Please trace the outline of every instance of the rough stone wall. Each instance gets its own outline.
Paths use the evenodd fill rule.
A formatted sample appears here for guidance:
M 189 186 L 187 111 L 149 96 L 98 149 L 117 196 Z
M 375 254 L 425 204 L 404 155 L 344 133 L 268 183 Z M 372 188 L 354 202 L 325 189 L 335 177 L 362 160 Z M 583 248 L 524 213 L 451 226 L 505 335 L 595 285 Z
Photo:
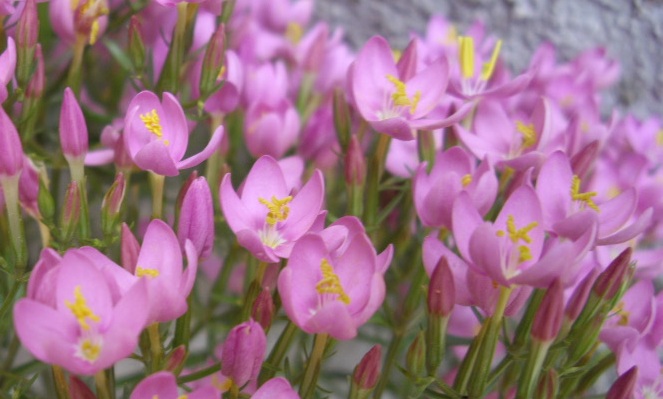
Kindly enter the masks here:
M 407 41 L 409 32 L 423 33 L 430 15 L 438 12 L 456 24 L 461 31 L 477 20 L 484 21 L 489 32 L 504 40 L 503 56 L 514 71 L 520 71 L 527 66 L 534 51 L 541 43 L 548 41 L 556 45 L 558 61 L 567 61 L 586 49 L 603 46 L 611 57 L 619 60 L 621 67 L 621 77 L 617 85 L 604 94 L 604 106 L 609 109 L 615 106 L 640 116 L 663 115 L 663 0 L 395 0 L 316 0 L 316 17 L 345 28 L 347 40 L 357 49 L 373 34 L 382 34 L 397 46 L 403 47 Z

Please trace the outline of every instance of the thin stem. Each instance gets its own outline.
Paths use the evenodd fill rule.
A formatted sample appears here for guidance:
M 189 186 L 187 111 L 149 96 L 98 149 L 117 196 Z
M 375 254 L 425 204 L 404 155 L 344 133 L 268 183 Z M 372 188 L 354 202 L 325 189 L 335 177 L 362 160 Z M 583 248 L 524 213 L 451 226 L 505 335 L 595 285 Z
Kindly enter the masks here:
M 181 377 L 177 379 L 178 384 L 184 384 L 198 380 L 213 374 L 221 370 L 221 363 L 217 363 L 211 366 L 195 372 Z
M 187 2 L 182 2 L 177 5 L 178 16 L 169 51 L 159 80 L 157 84 L 157 91 L 162 92 L 167 91 L 173 93 L 177 93 L 179 85 L 179 75 L 184 56 L 185 39 L 187 20 Z
M 159 219 L 162 217 L 163 209 L 163 194 L 164 188 L 165 176 L 156 174 L 152 172 L 149 173 L 149 178 L 152 191 L 152 219 Z
M 71 397 L 68 383 L 64 372 L 62 368 L 58 366 L 52 365 L 51 368 L 55 387 L 56 395 L 58 399 L 70 399 Z
M 155 322 L 148 327 L 148 333 L 150 342 L 151 362 L 151 368 L 152 372 L 160 371 L 160 365 L 163 354 L 163 349 L 160 338 L 159 328 L 159 324 Z
M 79 96 L 81 81 L 81 69 L 83 57 L 87 39 L 84 35 L 77 35 L 73 50 L 73 57 L 72 62 L 69 68 L 67 79 L 67 84 L 73 91 L 77 97 Z
M 2 187 L 4 195 L 9 225 L 9 230 L 13 247 L 15 254 L 15 266 L 13 269 L 15 277 L 20 278 L 27 264 L 27 245 L 25 239 L 23 223 L 20 212 L 19 199 L 19 174 L 4 178 L 0 178 L 0 183 Z
M 261 384 L 270 379 L 274 376 L 280 364 L 288 350 L 297 330 L 297 326 L 289 320 L 287 324 L 282 332 L 265 363 L 265 365 L 269 365 L 271 367 L 263 367 L 259 377 L 259 383 Z
M 544 342 L 536 340 L 532 340 L 529 355 L 520 382 L 516 398 L 519 399 L 524 399 L 533 397 L 534 390 L 540 374 L 542 366 L 553 340 Z
M 108 381 L 105 370 L 101 370 L 94 375 L 95 384 L 96 388 L 97 396 L 98 399 L 112 399 L 108 384 Z
M 328 334 L 323 333 L 321 334 L 316 334 L 314 340 L 312 352 L 307 364 L 304 376 L 299 392 L 302 399 L 306 399 L 312 397 L 315 391 L 320 370 L 323 356 L 328 337 Z
M 390 379 L 390 372 L 400 348 L 404 335 L 401 329 L 398 329 L 391 341 L 388 348 L 383 367 L 378 383 L 373 394 L 373 399 L 379 399 L 384 391 Z

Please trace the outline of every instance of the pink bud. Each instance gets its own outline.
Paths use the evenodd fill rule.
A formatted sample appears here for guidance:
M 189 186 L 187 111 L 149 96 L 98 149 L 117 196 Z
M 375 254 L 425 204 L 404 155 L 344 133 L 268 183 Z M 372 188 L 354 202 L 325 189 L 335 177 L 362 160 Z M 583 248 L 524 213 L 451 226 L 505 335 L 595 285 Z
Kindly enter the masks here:
M 626 399 L 633 398 L 634 392 L 636 387 L 636 383 L 638 378 L 638 366 L 633 366 L 628 370 L 624 373 L 618 377 L 609 390 L 606 395 L 606 399 Z
M 354 384 L 356 384 L 359 389 L 364 390 L 369 390 L 374 388 L 377 383 L 381 370 L 381 364 L 382 350 L 380 345 L 374 345 L 364 356 L 355 368 L 352 376 Z
M 123 268 L 133 274 L 135 274 L 135 270 L 140 249 L 140 244 L 126 223 L 122 223 L 121 232 L 121 262 Z
M 83 159 L 88 150 L 88 133 L 86 123 L 81 109 L 71 88 L 67 87 L 64 93 L 64 97 L 61 109 L 59 125 L 59 131 L 62 150 L 67 160 L 71 162 L 71 158 L 79 158 Z
M 170 371 L 178 375 L 184 365 L 184 361 L 186 360 L 187 351 L 185 345 L 180 345 L 172 350 L 166 359 L 165 370 Z
M 598 140 L 594 140 L 588 144 L 572 157 L 570 161 L 573 173 L 581 178 L 587 174 L 594 163 L 598 155 L 599 149 L 599 144 Z
M 37 12 L 36 0 L 26 0 L 24 8 L 17 25 L 17 30 L 16 39 L 19 49 L 25 48 L 32 49 L 36 46 L 38 40 L 39 28 L 39 20 Z
M 20 173 L 23 167 L 23 160 L 24 156 L 20 138 L 15 126 L 10 118 L 3 109 L 0 109 L 0 178 L 15 176 Z
M 576 319 L 580 314 L 586 303 L 598 274 L 598 269 L 593 269 L 580 283 L 576 288 L 568 302 L 566 307 L 565 314 L 568 319 L 572 321 Z
M 274 307 L 274 303 L 270 291 L 267 289 L 263 289 L 258 296 L 254 302 L 251 314 L 251 317 L 257 321 L 262 327 L 266 332 L 270 328 L 275 312 Z
M 540 341 L 552 341 L 557 335 L 561 327 L 564 311 L 564 306 L 563 289 L 559 280 L 555 280 L 551 286 L 547 290 L 534 318 L 531 333 L 532 337 Z
M 69 387 L 71 399 L 97 399 L 97 397 L 84 382 L 74 375 L 70 375 L 70 382 Z
M 622 286 L 630 276 L 630 262 L 632 251 L 631 247 L 628 247 L 618 255 L 598 277 L 593 287 L 593 291 L 600 297 L 609 300 L 613 298 L 618 293 Z
M 232 379 L 234 384 L 241 386 L 254 379 L 258 376 L 265 356 L 267 343 L 265 334 L 261 326 L 252 319 L 237 326 L 231 330 L 222 347 L 222 366 L 221 373 L 226 376 Z
M 449 316 L 455 304 L 455 288 L 453 275 L 445 257 L 441 257 L 436 266 L 431 276 L 428 292 L 427 304 L 429 314 L 442 317 Z
M 204 97 L 205 96 L 213 92 L 219 76 L 224 64 L 225 36 L 225 25 L 220 23 L 216 30 L 210 39 L 203 59 L 200 83 L 200 90 Z
M 182 247 L 187 239 L 193 243 L 198 254 L 199 258 L 207 258 L 213 249 L 214 233 L 214 212 L 211 192 L 208 183 L 204 177 L 199 177 L 192 182 L 184 197 L 179 215 L 178 232 L 178 238 Z
M 366 164 L 364 154 L 358 139 L 357 136 L 353 135 L 348 145 L 345 160 L 345 180 L 347 184 L 362 186 L 366 177 Z
M 80 219 L 81 201 L 80 189 L 77 181 L 72 181 L 69 185 L 65 195 L 65 199 L 64 208 L 62 214 L 62 230 L 64 233 L 64 240 L 65 242 L 71 239 Z
M 35 55 L 36 68 L 27 86 L 26 91 L 26 98 L 40 98 L 43 94 L 45 83 L 45 71 L 43 55 L 41 45 L 37 44 L 35 51 Z
M 123 173 L 119 172 L 116 177 L 114 182 L 106 193 L 102 201 L 101 210 L 102 231 L 106 234 L 110 234 L 115 228 L 125 194 L 126 186 L 126 182 Z

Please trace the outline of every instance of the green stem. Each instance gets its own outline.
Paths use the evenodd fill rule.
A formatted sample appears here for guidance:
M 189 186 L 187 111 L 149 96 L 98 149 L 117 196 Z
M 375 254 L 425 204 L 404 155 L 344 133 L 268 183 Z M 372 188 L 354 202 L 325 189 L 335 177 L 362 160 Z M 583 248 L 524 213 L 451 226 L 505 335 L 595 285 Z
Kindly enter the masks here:
M 369 166 L 365 188 L 366 206 L 364 209 L 364 222 L 371 231 L 371 238 L 375 241 L 379 231 L 377 224 L 379 211 L 379 184 L 381 180 L 384 169 L 386 158 L 390 143 L 391 137 L 385 134 L 378 134 L 378 141 L 374 152 L 369 161 Z
M 531 344 L 528 358 L 523 371 L 523 377 L 520 381 L 516 398 L 519 399 L 523 399 L 532 398 L 541 370 L 541 366 L 542 366 L 552 342 L 553 341 L 543 341 L 533 340 Z
M 264 277 L 265 272 L 269 264 L 260 260 L 256 276 L 250 284 L 245 297 L 242 312 L 242 321 L 246 320 L 250 317 L 253 304 L 255 300 L 261 292 L 262 286 L 262 281 Z
M 216 363 L 216 364 L 195 372 L 178 378 L 177 383 L 180 384 L 185 384 L 191 382 L 196 381 L 220 371 L 221 367 L 221 363 Z
M 154 372 L 161 370 L 161 361 L 163 354 L 163 348 L 161 342 L 159 328 L 159 324 L 155 322 L 148 326 L 148 333 L 150 342 L 151 364 L 151 371 Z
M 288 350 L 293 339 L 298 329 L 296 325 L 290 321 L 288 321 L 286 326 L 279 337 L 265 363 L 266 367 L 262 368 L 259 378 L 259 384 L 262 384 L 276 375 L 276 371 Z
M 183 63 L 187 20 L 187 2 L 180 2 L 177 6 L 178 16 L 169 51 L 161 75 L 157 84 L 157 91 L 160 92 L 168 91 L 174 94 L 177 93 L 179 86 L 179 76 L 182 63 Z
M 149 172 L 149 178 L 152 191 L 152 219 L 159 219 L 162 217 L 163 209 L 163 194 L 164 188 L 165 176 L 156 174 L 152 172 Z
M 87 38 L 83 35 L 76 35 L 76 41 L 74 45 L 73 52 L 73 57 L 72 62 L 69 69 L 67 79 L 67 84 L 73 91 L 78 98 L 80 92 L 81 78 L 81 69 L 84 51 L 86 46 Z
M 404 336 L 402 329 L 397 329 L 389 345 L 382 370 L 377 385 L 373 394 L 373 399 L 379 399 L 384 391 L 390 378 L 390 373 L 403 340 Z
M 304 376 L 299 392 L 301 399 L 307 399 L 312 397 L 315 391 L 326 344 L 329 334 L 323 333 L 321 334 L 316 334 L 314 340 L 312 352 L 307 364 Z
M 97 396 L 98 399 L 112 399 L 111 393 L 108 384 L 108 380 L 106 375 L 105 370 L 101 370 L 94 375 L 95 384 L 96 388 Z
M 15 255 L 15 262 L 13 270 L 16 278 L 21 278 L 27 264 L 27 246 L 25 238 L 23 223 L 20 212 L 19 197 L 19 175 L 0 179 L 0 183 L 2 187 L 4 195 L 9 225 L 9 231 Z
M 52 365 L 51 368 L 55 387 L 56 395 L 58 399 L 70 399 L 71 397 L 68 383 L 64 372 L 62 368 L 58 366 Z

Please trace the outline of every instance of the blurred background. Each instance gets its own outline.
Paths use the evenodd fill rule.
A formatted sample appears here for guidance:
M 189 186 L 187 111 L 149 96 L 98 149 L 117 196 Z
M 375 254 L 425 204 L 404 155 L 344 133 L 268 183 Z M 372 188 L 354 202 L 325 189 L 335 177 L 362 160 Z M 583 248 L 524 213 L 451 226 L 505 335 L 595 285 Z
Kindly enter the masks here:
M 631 112 L 640 118 L 663 114 L 663 0 L 421 0 L 399 1 L 361 0 L 317 0 L 316 5 L 316 18 L 344 29 L 349 42 L 356 51 L 374 34 L 384 35 L 395 48 L 405 48 L 410 32 L 424 34 L 430 15 L 440 14 L 457 25 L 460 33 L 477 20 L 484 22 L 488 33 L 504 40 L 502 55 L 513 72 L 517 73 L 526 68 L 536 48 L 543 42 L 551 42 L 557 49 L 558 63 L 568 61 L 585 50 L 603 46 L 610 57 L 618 60 L 621 66 L 621 76 L 617 84 L 602 94 L 604 112 L 616 107 L 623 112 Z

